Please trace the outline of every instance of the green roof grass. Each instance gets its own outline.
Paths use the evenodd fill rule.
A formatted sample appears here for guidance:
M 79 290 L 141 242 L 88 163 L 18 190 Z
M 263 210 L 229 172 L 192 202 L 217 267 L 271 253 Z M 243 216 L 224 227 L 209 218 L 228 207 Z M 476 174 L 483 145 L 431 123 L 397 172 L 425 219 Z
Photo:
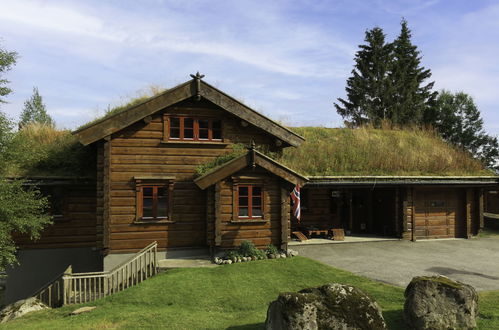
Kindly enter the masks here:
M 9 153 L 6 167 L 2 172 L 9 177 L 95 177 L 96 161 L 95 150 L 90 146 L 83 146 L 69 130 L 60 130 L 48 125 L 38 124 L 34 123 L 26 126 L 15 133 Z
M 456 176 L 466 176 L 495 175 L 485 168 L 481 162 L 473 158 L 468 152 L 460 150 L 448 144 L 431 130 L 409 129 L 404 130 L 363 128 L 354 129 L 342 128 L 307 127 L 293 127 L 292 130 L 307 139 L 299 148 L 286 148 L 277 161 L 306 176 Z

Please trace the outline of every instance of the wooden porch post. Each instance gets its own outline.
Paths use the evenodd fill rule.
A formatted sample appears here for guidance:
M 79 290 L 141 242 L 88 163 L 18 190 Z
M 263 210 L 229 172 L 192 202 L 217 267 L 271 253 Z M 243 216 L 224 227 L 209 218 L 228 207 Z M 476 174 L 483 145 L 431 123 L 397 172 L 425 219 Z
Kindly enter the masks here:
M 281 244 L 281 250 L 287 250 L 288 241 L 289 241 L 290 232 L 289 228 L 290 224 L 290 219 L 289 196 L 289 192 L 286 188 L 282 187 L 281 188 Z
M 221 234 L 221 204 L 220 206 L 221 198 L 221 182 L 217 182 L 215 185 L 215 206 L 214 204 L 215 210 L 214 232 L 215 234 L 215 246 L 220 246 L 221 244 L 222 239 Z

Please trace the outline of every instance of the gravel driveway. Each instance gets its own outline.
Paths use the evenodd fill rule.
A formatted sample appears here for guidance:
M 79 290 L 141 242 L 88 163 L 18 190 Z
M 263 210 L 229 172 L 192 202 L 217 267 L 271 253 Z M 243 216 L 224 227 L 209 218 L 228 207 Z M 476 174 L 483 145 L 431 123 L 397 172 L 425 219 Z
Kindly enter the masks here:
M 499 238 L 482 238 L 480 239 L 463 239 L 419 241 L 415 242 L 403 241 L 373 242 L 298 246 L 293 246 L 292 249 L 296 250 L 303 256 L 319 261 L 337 268 L 343 269 L 365 277 L 403 287 L 407 286 L 413 276 L 441 274 L 473 286 L 478 290 L 499 290 Z

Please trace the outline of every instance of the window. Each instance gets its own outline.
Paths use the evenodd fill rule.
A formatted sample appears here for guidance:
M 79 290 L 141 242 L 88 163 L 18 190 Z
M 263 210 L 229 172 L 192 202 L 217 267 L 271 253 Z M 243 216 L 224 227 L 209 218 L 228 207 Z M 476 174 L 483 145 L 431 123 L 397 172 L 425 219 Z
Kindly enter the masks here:
M 165 116 L 165 134 L 168 138 L 168 140 L 193 141 L 222 141 L 222 132 L 221 121 L 219 120 L 208 118 L 197 118 L 178 116 Z
M 64 212 L 66 200 L 65 188 L 58 186 L 45 186 L 40 188 L 40 190 L 44 196 L 46 196 L 48 200 L 48 213 L 52 216 L 53 220 L 60 220 L 64 218 Z
M 237 189 L 238 193 L 238 197 L 237 212 L 238 218 L 243 219 L 262 219 L 263 215 L 263 190 L 261 186 L 249 185 L 238 185 Z
M 173 182 L 168 180 L 165 182 L 157 183 L 147 182 L 151 180 L 144 180 L 136 179 L 136 221 L 162 221 L 171 220 L 171 216 L 173 189 Z

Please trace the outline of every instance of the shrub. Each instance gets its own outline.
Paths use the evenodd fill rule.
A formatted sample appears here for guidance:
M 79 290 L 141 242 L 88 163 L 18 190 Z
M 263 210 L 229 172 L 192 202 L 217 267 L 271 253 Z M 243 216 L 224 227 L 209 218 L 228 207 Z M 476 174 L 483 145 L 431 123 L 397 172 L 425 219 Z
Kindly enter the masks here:
M 279 253 L 279 250 L 274 245 L 270 244 L 269 244 L 266 249 L 266 251 L 265 249 L 266 254 L 273 254 L 275 255 Z

